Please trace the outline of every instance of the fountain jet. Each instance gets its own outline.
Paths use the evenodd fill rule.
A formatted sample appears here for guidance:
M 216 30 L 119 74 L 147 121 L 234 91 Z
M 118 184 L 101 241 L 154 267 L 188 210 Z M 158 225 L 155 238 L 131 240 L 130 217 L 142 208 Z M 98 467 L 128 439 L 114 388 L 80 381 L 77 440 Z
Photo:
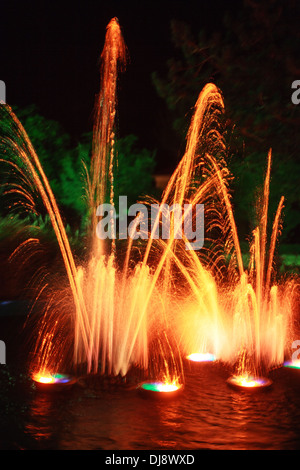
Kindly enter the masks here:
M 39 159 L 23 127 L 8 105 L 0 107 L 2 120 L 6 123 L 0 144 L 1 148 L 10 157 L 1 159 L 14 173 L 18 173 L 20 181 L 5 189 L 7 194 L 13 193 L 21 197 L 25 208 L 36 213 L 35 194 L 39 194 L 49 215 L 61 253 L 67 275 L 68 285 L 53 286 L 40 323 L 34 353 L 38 374 L 48 374 L 52 377 L 64 367 L 97 374 L 126 375 L 132 366 L 139 367 L 163 383 L 183 385 L 184 379 L 182 358 L 195 353 L 203 357 L 208 353 L 214 358 L 236 366 L 237 377 L 256 376 L 262 367 L 269 369 L 283 362 L 291 328 L 295 282 L 278 282 L 275 275 L 274 256 L 278 237 L 280 233 L 284 197 L 280 199 L 268 244 L 268 227 L 269 193 L 272 153 L 268 154 L 267 167 L 262 199 L 259 205 L 259 224 L 253 231 L 249 267 L 244 264 L 230 192 L 231 174 L 227 165 L 227 151 L 224 135 L 224 102 L 221 91 L 212 83 L 207 83 L 199 95 L 187 136 L 186 149 L 165 190 L 155 219 L 142 250 L 140 261 L 130 266 L 135 241 L 129 240 L 123 268 L 118 267 L 115 240 L 110 246 L 96 236 L 97 207 L 106 202 L 114 205 L 114 180 L 117 90 L 118 71 L 124 69 L 126 62 L 126 48 L 118 20 L 114 17 L 107 27 L 104 47 L 101 56 L 101 83 L 95 106 L 91 166 L 87 169 L 87 209 L 90 221 L 87 259 L 76 264 L 57 203 Z M 180 240 L 176 236 L 189 214 L 183 212 L 183 219 L 178 221 L 172 212 L 170 218 L 170 237 L 165 240 L 153 236 L 162 223 L 163 208 L 166 204 L 170 206 L 189 204 L 192 213 L 197 204 L 205 204 L 205 243 L 203 249 L 196 251 L 185 235 Z M 16 250 L 13 256 L 30 246 L 36 247 L 39 240 L 31 238 L 23 242 Z M 114 220 L 111 216 L 111 229 L 114 233 Z M 47 289 L 44 285 L 37 297 Z M 158 202 L 149 198 L 148 203 Z

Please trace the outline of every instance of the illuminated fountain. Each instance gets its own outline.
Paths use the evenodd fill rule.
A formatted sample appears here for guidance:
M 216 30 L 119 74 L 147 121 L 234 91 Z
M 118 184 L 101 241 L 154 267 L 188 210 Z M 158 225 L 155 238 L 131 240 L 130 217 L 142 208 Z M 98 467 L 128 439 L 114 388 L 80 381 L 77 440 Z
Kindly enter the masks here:
M 271 386 L 273 382 L 269 379 L 264 377 L 254 377 L 249 375 L 231 376 L 227 381 L 228 385 L 234 389 L 239 390 L 254 392 L 265 389 Z
M 263 196 L 259 204 L 259 225 L 253 232 L 249 267 L 245 270 L 232 206 L 229 188 L 232 177 L 226 165 L 226 148 L 222 128 L 224 104 L 220 89 L 208 83 L 200 93 L 188 133 L 185 153 L 169 182 L 160 202 L 149 200 L 149 204 L 157 204 L 159 208 L 154 224 L 149 231 L 141 261 L 131 268 L 129 263 L 135 241 L 129 239 L 124 264 L 118 267 L 116 241 L 105 242 L 96 236 L 97 208 L 108 201 L 113 206 L 114 192 L 116 91 L 118 70 L 125 67 L 126 49 L 117 19 L 112 19 L 108 26 L 102 55 L 101 86 L 95 109 L 91 168 L 87 169 L 87 208 L 90 218 L 87 259 L 78 266 L 75 261 L 59 210 L 45 173 L 22 125 L 8 106 L 3 106 L 1 111 L 8 122 L 1 144 L 12 158 L 6 161 L 21 179 L 6 191 L 21 195 L 28 210 L 36 211 L 34 194 L 38 192 L 47 210 L 59 245 L 67 276 L 67 282 L 50 286 L 44 283 L 37 296 L 37 300 L 46 292 L 47 303 L 40 322 L 33 356 L 36 382 L 51 384 L 64 380 L 60 372 L 67 370 L 80 374 L 126 375 L 131 367 L 141 368 L 150 379 L 138 386 L 143 393 L 161 393 L 182 391 L 184 382 L 182 357 L 206 362 L 218 360 L 229 365 L 235 371 L 231 383 L 249 387 L 254 384 L 269 384 L 269 380 L 260 377 L 261 373 L 282 364 L 290 337 L 295 283 L 279 283 L 274 268 L 274 256 L 283 206 L 281 198 L 274 220 L 269 244 L 267 234 L 271 156 L 269 151 Z M 155 236 L 157 229 L 161 228 L 165 205 L 182 207 L 186 204 L 196 219 L 198 204 L 205 206 L 205 245 L 199 249 L 183 234 L 181 238 L 177 236 L 183 225 L 192 218 L 186 212 L 178 219 L 173 211 L 170 217 L 170 235 L 166 240 Z M 38 246 L 38 240 L 31 238 L 22 243 L 15 254 Z M 114 218 L 111 214 L 111 230 L 114 234 Z M 137 215 L 136 225 L 141 221 Z
M 58 391 L 65 390 L 71 387 L 76 383 L 76 379 L 69 375 L 65 374 L 53 373 L 45 372 L 45 374 L 40 372 L 33 374 L 32 378 L 37 388 L 41 391 Z
M 186 152 L 169 183 L 165 195 L 175 194 L 173 201 L 197 203 L 201 202 L 205 205 L 206 244 L 199 253 L 193 250 L 184 250 L 173 242 L 170 257 L 179 268 L 180 277 L 185 279 L 185 291 L 180 304 L 181 310 L 174 323 L 178 329 L 178 337 L 182 352 L 190 360 L 218 360 L 230 364 L 235 369 L 235 376 L 258 378 L 258 384 L 266 386 L 267 380 L 259 380 L 259 375 L 283 364 L 292 333 L 293 310 L 295 305 L 297 282 L 293 280 L 281 281 L 276 278 L 274 259 L 276 244 L 281 228 L 281 220 L 284 198 L 281 197 L 275 216 L 269 241 L 268 230 L 269 191 L 272 153 L 268 154 L 266 174 L 262 197 L 258 202 L 258 225 L 253 231 L 253 239 L 250 246 L 250 260 L 248 268 L 244 267 L 238 234 L 234 216 L 229 188 L 231 176 L 226 163 L 226 148 L 223 138 L 220 120 L 224 110 L 224 104 L 220 91 L 211 83 L 204 87 L 197 101 L 194 114 L 188 134 Z
M 234 366 L 234 376 L 227 382 L 237 388 L 266 388 L 271 384 L 270 380 L 260 376 L 261 373 L 282 365 L 291 340 L 293 311 L 295 303 L 297 282 L 291 280 L 282 282 L 278 281 L 274 267 L 275 246 L 280 230 L 280 221 L 284 198 L 281 197 L 273 223 L 269 246 L 267 242 L 267 228 L 271 158 L 271 150 L 268 156 L 268 162 L 263 195 L 259 208 L 259 224 L 253 232 L 253 240 L 250 247 L 250 262 L 247 271 L 243 265 L 241 251 L 227 185 L 228 172 L 224 163 L 221 168 L 215 158 L 208 154 L 205 155 L 206 163 L 212 167 L 212 185 L 216 184 L 215 189 L 209 188 L 218 197 L 217 210 L 217 217 L 212 221 L 222 227 L 229 227 L 229 233 L 219 239 L 225 240 L 223 251 L 212 244 L 211 259 L 204 265 L 210 273 L 218 265 L 219 269 L 213 277 L 207 277 L 207 283 L 200 291 L 203 297 L 206 292 L 210 301 L 208 310 L 207 305 L 197 305 L 198 297 L 190 298 L 179 324 L 180 335 L 189 359 L 199 361 L 218 359 Z M 226 243 L 233 248 L 231 253 L 226 252 Z M 195 267 L 192 273 L 198 273 L 199 269 Z M 214 256 L 215 251 L 220 257 Z M 218 262 L 213 265 L 215 258 Z M 211 210 L 208 204 L 208 212 Z
M 91 225 L 88 243 L 89 258 L 78 267 L 75 261 L 56 201 L 37 155 L 22 125 L 8 106 L 1 108 L 6 125 L 1 143 L 12 159 L 4 160 L 19 176 L 20 182 L 10 186 L 5 193 L 14 193 L 23 198 L 23 206 L 30 211 L 36 212 L 34 193 L 38 192 L 48 212 L 61 252 L 67 275 L 67 283 L 60 282 L 59 286 L 43 284 L 37 295 L 37 300 L 43 296 L 48 299 L 39 325 L 33 357 L 34 379 L 51 384 L 53 380 L 48 381 L 47 377 L 53 378 L 63 370 L 70 369 L 74 372 L 91 374 L 126 375 L 132 364 L 149 372 L 149 350 L 152 342 L 159 345 L 160 356 L 171 351 L 171 366 L 165 358 L 161 361 L 159 374 L 178 380 L 181 364 L 176 358 L 165 332 L 167 326 L 165 313 L 171 300 L 158 291 L 159 285 L 146 262 L 139 264 L 133 269 L 128 269 L 132 245 L 130 240 L 123 269 L 118 269 L 116 261 L 116 247 L 113 239 L 110 245 L 96 236 L 96 212 L 99 205 L 105 202 L 113 203 L 114 192 L 113 175 L 115 152 L 115 140 L 116 88 L 118 67 L 125 64 L 126 49 L 117 19 L 112 19 L 108 26 L 102 56 L 101 87 L 95 108 L 95 119 L 91 168 L 87 170 L 87 199 Z M 38 240 L 30 238 L 23 242 L 12 256 L 37 248 Z
M 176 398 L 180 395 L 184 388 L 184 386 L 182 383 L 178 383 L 175 379 L 173 382 L 169 382 L 167 378 L 162 381 L 149 381 L 143 382 L 138 385 L 137 389 L 140 393 L 140 394 L 146 398 L 161 399 L 165 399 Z
M 268 154 L 266 175 L 262 196 L 257 205 L 258 225 L 253 231 L 253 237 L 250 247 L 250 260 L 248 268 L 244 267 L 237 229 L 234 217 L 229 188 L 231 177 L 226 164 L 226 149 L 218 119 L 223 111 L 224 105 L 220 91 L 213 84 L 207 84 L 201 92 L 195 107 L 195 112 L 188 135 L 186 152 L 179 166 L 173 176 L 166 191 L 183 194 L 185 198 L 194 204 L 200 201 L 205 204 L 206 226 L 206 234 L 214 234 L 198 255 L 194 250 L 182 251 L 180 259 L 176 252 L 177 245 L 173 243 L 171 259 L 175 259 L 181 275 L 186 279 L 185 294 L 181 301 L 181 311 L 175 321 L 181 349 L 189 360 L 218 360 L 230 364 L 234 369 L 234 381 L 241 377 L 241 385 L 249 388 L 255 384 L 256 388 L 270 386 L 270 381 L 259 375 L 283 364 L 293 333 L 293 314 L 296 303 L 297 280 L 278 280 L 274 262 L 276 243 L 281 230 L 281 220 L 284 198 L 280 199 L 269 237 L 268 232 L 269 193 L 272 153 Z M 194 172 L 202 168 L 201 178 Z

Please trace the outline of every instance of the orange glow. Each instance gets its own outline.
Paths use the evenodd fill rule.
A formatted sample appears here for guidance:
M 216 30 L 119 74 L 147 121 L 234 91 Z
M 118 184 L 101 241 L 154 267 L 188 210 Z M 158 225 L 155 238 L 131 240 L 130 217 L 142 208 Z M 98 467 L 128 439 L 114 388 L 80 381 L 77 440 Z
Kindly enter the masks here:
M 238 385 L 242 386 L 243 387 L 256 387 L 260 385 L 260 383 L 256 380 L 251 377 L 247 376 L 239 376 L 241 377 L 236 377 L 234 378 L 234 382 Z
M 114 191 L 113 178 L 113 168 L 115 164 L 115 132 L 116 110 L 116 92 L 118 73 L 118 69 L 126 66 L 126 47 L 117 18 L 112 18 L 107 27 L 104 47 L 101 56 L 101 84 L 100 91 L 95 106 L 95 116 L 93 129 L 92 158 L 90 172 L 88 176 L 89 180 L 88 192 L 89 202 L 89 207 L 92 211 L 91 226 L 91 232 L 93 247 L 98 250 L 98 254 L 103 254 L 103 248 L 102 243 L 95 239 L 96 221 L 95 212 L 98 206 L 105 201 L 106 196 L 108 196 L 111 204 L 113 204 Z
M 234 365 L 239 360 L 238 375 L 232 380 L 242 387 L 258 387 L 261 383 L 250 375 L 263 358 L 267 368 L 283 362 L 291 328 L 294 300 L 298 287 L 295 281 L 279 282 L 274 271 L 276 242 L 280 233 L 284 198 L 280 199 L 271 230 L 267 227 L 269 200 L 269 190 L 272 155 L 269 151 L 262 197 L 258 205 L 258 224 L 252 234 L 248 266 L 243 258 L 231 201 L 230 184 L 232 178 L 226 162 L 227 154 L 220 117 L 224 112 L 224 103 L 221 91 L 212 83 L 207 84 L 199 95 L 187 136 L 186 149 L 163 194 L 158 215 L 151 230 L 161 226 L 162 206 L 205 204 L 205 229 L 208 243 L 199 251 L 191 249 L 191 241 L 177 238 L 174 214 L 170 215 L 171 234 L 168 239 L 155 239 L 150 236 L 143 252 L 142 244 L 135 246 L 132 239 L 128 243 L 123 267 L 119 263 L 124 257 L 116 258 L 114 240 L 110 248 L 96 237 L 96 209 L 102 202 L 114 200 L 115 135 L 118 69 L 125 65 L 126 49 L 117 18 L 113 18 L 108 25 L 101 60 L 101 84 L 95 107 L 91 166 L 87 171 L 87 209 L 91 220 L 86 251 L 89 255 L 77 266 L 57 203 L 39 159 L 22 125 L 9 107 L 3 108 L 11 122 L 6 135 L 2 140 L 21 163 L 20 173 L 23 184 L 14 184 L 11 190 L 24 200 L 26 208 L 35 211 L 35 199 L 27 187 L 39 193 L 50 218 L 64 262 L 68 284 L 65 289 L 50 285 L 48 302 L 42 319 L 35 351 L 40 372 L 53 366 L 61 368 L 65 360 L 84 366 L 87 372 L 126 375 L 132 365 L 147 369 L 151 366 L 166 370 L 165 379 L 157 383 L 161 391 L 174 391 L 182 387 L 173 377 L 184 373 L 180 357 L 200 362 L 217 359 Z M 38 239 L 30 238 L 14 250 L 13 256 L 39 245 Z M 38 372 L 33 379 L 41 383 L 53 383 L 57 380 L 53 374 Z M 19 167 L 13 162 L 7 162 L 15 172 Z M 188 355 L 192 351 L 210 351 L 212 354 L 198 353 Z M 245 351 L 244 356 L 239 356 L 241 350 Z
M 254 377 L 250 375 L 236 375 L 231 377 L 227 380 L 228 384 L 232 386 L 237 389 L 256 389 L 269 387 L 272 383 L 272 381 L 266 378 L 262 377 Z

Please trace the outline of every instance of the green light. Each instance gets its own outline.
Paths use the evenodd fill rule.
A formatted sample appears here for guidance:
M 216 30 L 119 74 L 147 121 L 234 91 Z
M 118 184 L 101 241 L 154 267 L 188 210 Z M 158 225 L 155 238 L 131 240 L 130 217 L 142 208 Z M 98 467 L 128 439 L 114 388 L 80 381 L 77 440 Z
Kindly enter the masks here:
M 142 384 L 141 388 L 146 391 L 161 392 L 173 392 L 181 388 L 181 386 L 174 383 L 154 382 L 146 382 Z
M 142 387 L 144 390 L 153 391 L 160 391 L 160 385 L 162 384 L 154 382 L 152 383 L 144 383 L 142 386 Z

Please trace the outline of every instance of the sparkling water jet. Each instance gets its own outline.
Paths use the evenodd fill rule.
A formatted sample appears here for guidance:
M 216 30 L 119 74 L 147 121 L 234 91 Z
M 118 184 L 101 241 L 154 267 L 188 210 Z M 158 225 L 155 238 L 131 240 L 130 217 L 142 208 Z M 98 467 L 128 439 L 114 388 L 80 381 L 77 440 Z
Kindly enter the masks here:
M 280 229 L 284 200 L 282 196 L 275 215 L 269 244 L 267 233 L 270 176 L 272 155 L 269 151 L 263 195 L 259 205 L 259 222 L 252 235 L 249 267 L 244 266 L 229 188 L 232 177 L 227 166 L 227 152 L 222 124 L 224 103 L 221 91 L 214 84 L 208 83 L 199 95 L 187 137 L 186 149 L 163 194 L 157 217 L 149 232 L 140 261 L 132 269 L 129 263 L 134 245 L 133 240 L 129 240 L 123 268 L 119 269 L 115 240 L 105 242 L 96 236 L 96 217 L 97 207 L 107 201 L 114 205 L 114 185 L 116 96 L 118 70 L 124 68 L 126 49 L 118 21 L 114 17 L 108 25 L 102 54 L 100 94 L 96 99 L 91 168 L 87 168 L 87 205 L 90 219 L 88 243 L 88 257 L 78 265 L 75 261 L 59 210 L 45 173 L 22 125 L 8 106 L 2 107 L 3 114 L 10 124 L 5 130 L 1 145 L 23 163 L 5 160 L 12 170 L 19 174 L 22 184 L 15 184 L 5 192 L 20 195 L 27 210 L 36 211 L 34 195 L 37 190 L 47 210 L 59 245 L 67 276 L 67 284 L 52 285 L 38 330 L 34 354 L 34 364 L 37 372 L 48 372 L 53 377 L 62 370 L 70 369 L 90 374 L 126 375 L 131 367 L 137 366 L 161 383 L 179 383 L 181 390 L 184 382 L 182 357 L 186 357 L 196 351 L 200 354 L 210 354 L 233 367 L 236 376 L 258 378 L 262 369 L 267 370 L 282 364 L 291 332 L 291 324 L 296 282 L 277 282 L 273 259 Z M 205 246 L 198 251 L 194 249 L 192 240 L 177 238 L 178 231 L 188 218 L 187 213 L 179 222 L 171 213 L 169 239 L 156 239 L 153 235 L 162 222 L 163 204 L 196 207 L 200 204 L 205 204 Z M 13 255 L 38 244 L 38 239 L 30 238 L 22 243 Z M 50 287 L 44 285 L 37 295 L 37 299 Z M 111 232 L 114 233 L 114 220 L 111 216 Z
M 4 160 L 13 170 L 18 172 L 23 185 L 14 184 L 5 193 L 14 193 L 23 196 L 23 206 L 32 212 L 36 211 L 35 199 L 31 194 L 37 190 L 47 210 L 60 248 L 69 284 L 56 286 L 43 285 L 37 295 L 37 300 L 44 294 L 46 305 L 38 328 L 32 367 L 39 373 L 56 374 L 65 369 L 87 373 L 120 374 L 125 376 L 132 364 L 148 370 L 149 344 L 153 338 L 161 344 L 160 351 L 162 355 L 171 351 L 170 341 L 165 334 L 166 326 L 166 316 L 160 312 L 167 312 L 170 300 L 159 292 L 157 279 L 153 282 L 153 276 L 147 263 L 137 264 L 132 270 L 128 267 L 132 246 L 130 241 L 123 269 L 118 269 L 116 262 L 116 247 L 113 239 L 110 245 L 96 236 L 96 211 L 98 206 L 108 200 L 113 203 L 114 190 L 113 171 L 115 155 L 115 129 L 117 72 L 120 66 L 124 68 L 126 49 L 117 18 L 113 18 L 107 28 L 104 48 L 101 57 L 101 86 L 99 95 L 96 101 L 91 168 L 87 170 L 87 196 L 90 224 L 88 247 L 89 255 L 87 260 L 78 266 L 75 261 L 56 201 L 37 155 L 23 127 L 8 105 L 2 109 L 4 118 L 9 124 L 6 128 L 1 143 L 17 160 Z M 24 252 L 24 247 L 36 247 L 38 239 L 28 239 L 21 244 L 11 256 Z M 177 361 L 172 351 L 170 361 Z M 164 366 L 169 362 L 165 358 L 160 366 Z M 167 347 L 162 346 L 167 340 Z

